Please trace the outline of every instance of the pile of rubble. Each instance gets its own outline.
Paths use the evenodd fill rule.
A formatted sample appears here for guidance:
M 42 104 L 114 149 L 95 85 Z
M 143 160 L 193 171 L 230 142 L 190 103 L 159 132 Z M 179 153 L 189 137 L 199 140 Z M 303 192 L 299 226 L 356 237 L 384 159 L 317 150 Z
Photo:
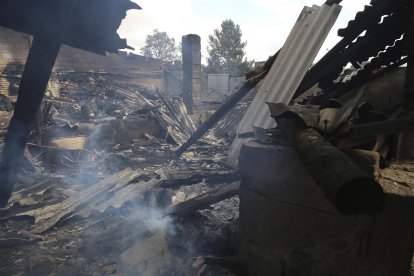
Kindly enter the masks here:
M 20 171 L 14 191 L 8 207 L 0 210 L 0 260 L 2 264 L 0 274 L 41 274 L 162 275 L 234 275 L 239 268 L 235 256 L 238 221 L 238 197 L 239 177 L 238 172 L 225 167 L 227 144 L 211 135 L 199 141 L 197 147 L 192 148 L 179 158 L 173 152 L 183 143 L 196 128 L 180 100 L 172 100 L 161 92 L 142 88 L 136 85 L 116 84 L 104 75 L 80 73 L 54 74 L 60 84 L 59 94 L 49 92 L 43 103 L 40 118 L 33 130 L 27 149 L 24 170 Z M 2 116 L 3 131 L 8 127 L 7 116 Z

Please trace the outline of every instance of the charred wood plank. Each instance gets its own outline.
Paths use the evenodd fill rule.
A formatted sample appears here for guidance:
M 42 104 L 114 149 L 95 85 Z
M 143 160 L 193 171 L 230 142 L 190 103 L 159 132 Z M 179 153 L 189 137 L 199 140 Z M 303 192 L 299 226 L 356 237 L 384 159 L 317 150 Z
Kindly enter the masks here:
M 373 177 L 369 175 L 352 161 L 352 159 L 332 145 L 313 128 L 309 128 L 299 119 L 294 116 L 291 118 L 283 118 L 279 117 L 275 120 L 284 132 L 296 151 L 300 159 L 309 172 L 324 191 L 331 202 L 341 214 L 371 214 L 380 212 L 385 207 L 385 195 L 383 189 Z
M 180 148 L 176 151 L 176 155 L 179 156 L 183 153 L 192 145 L 198 140 L 205 134 L 207 133 L 209 129 L 213 127 L 225 114 L 247 94 L 250 90 L 254 88 L 257 83 L 250 82 L 246 82 L 240 89 L 229 98 L 227 100 L 213 115 L 196 130 Z
M 178 157 L 183 153 L 192 145 L 204 135 L 225 115 L 250 91 L 265 77 L 270 69 L 274 63 L 280 51 L 279 51 L 267 60 L 263 68 L 259 71 L 252 70 L 246 74 L 247 81 L 243 84 L 241 88 L 226 100 L 224 104 L 220 106 L 216 112 L 193 133 L 183 145 L 175 152 Z
M 238 181 L 240 178 L 238 172 L 232 171 L 221 171 L 217 172 L 205 171 L 199 170 L 201 171 L 190 171 L 186 172 L 181 171 L 174 174 L 169 174 L 167 178 L 161 185 L 161 187 L 166 188 L 181 187 L 179 186 L 190 185 L 200 183 L 204 180 L 209 184 L 231 182 Z
M 339 4 L 343 1 L 341 0 L 327 0 L 325 3 L 325 4 L 330 6 L 334 4 Z
M 116 191 L 126 186 L 137 177 L 140 175 L 140 172 L 134 171 L 130 169 L 126 169 L 118 173 L 100 181 L 97 183 L 79 192 L 72 197 L 70 197 L 63 201 L 52 205 L 48 205 L 41 208 L 32 210 L 22 213 L 17 214 L 17 216 L 29 216 L 35 218 L 35 224 L 31 233 L 40 234 L 46 231 L 61 221 L 84 209 L 88 206 L 95 204 L 105 199 L 106 195 L 111 192 Z
M 211 205 L 232 197 L 238 194 L 240 185 L 240 181 L 237 181 L 220 188 L 218 188 L 198 196 L 172 206 L 165 211 L 166 215 L 179 216 L 185 216 L 195 211 L 208 208 Z

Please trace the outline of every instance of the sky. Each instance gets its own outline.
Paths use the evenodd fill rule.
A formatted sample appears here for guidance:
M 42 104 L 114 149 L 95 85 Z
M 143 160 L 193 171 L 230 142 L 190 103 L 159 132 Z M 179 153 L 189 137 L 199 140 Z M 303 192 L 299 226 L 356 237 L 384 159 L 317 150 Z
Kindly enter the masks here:
M 142 7 L 142 10 L 133 10 L 129 11 L 118 32 L 122 38 L 126 38 L 129 45 L 135 48 L 135 53 L 140 54 L 140 48 L 144 46 L 146 37 L 155 29 L 166 32 L 169 36 L 174 38 L 177 44 L 181 41 L 182 36 L 188 34 L 197 34 L 201 37 L 202 63 L 206 64 L 208 35 L 212 34 L 215 29 L 219 29 L 222 20 L 231 19 L 241 27 L 243 41 L 247 41 L 246 56 L 249 60 L 264 61 L 282 47 L 291 29 L 294 25 L 303 7 L 323 4 L 326 0 L 177 0 L 173 1 L 165 0 L 132 0 Z M 345 0 L 341 2 L 342 10 L 325 43 L 322 47 L 317 59 L 322 56 L 339 41 L 337 30 L 347 26 L 347 22 L 355 17 L 355 14 L 369 4 L 370 0 Z

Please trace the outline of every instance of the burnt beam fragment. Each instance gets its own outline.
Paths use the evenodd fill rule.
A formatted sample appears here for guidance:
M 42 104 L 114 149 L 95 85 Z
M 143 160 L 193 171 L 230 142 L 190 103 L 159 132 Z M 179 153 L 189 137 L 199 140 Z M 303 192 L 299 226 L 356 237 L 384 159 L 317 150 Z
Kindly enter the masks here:
M 218 110 L 192 134 L 189 138 L 175 153 L 178 157 L 183 153 L 192 145 L 198 140 L 205 134 L 207 133 L 209 129 L 213 127 L 225 114 L 230 111 L 232 107 L 236 105 L 250 90 L 254 88 L 255 84 L 247 82 L 235 93 L 229 98 L 226 101 L 222 106 L 220 106 Z
M 182 217 L 192 213 L 198 210 L 207 209 L 211 205 L 232 197 L 238 195 L 241 182 L 237 181 L 220 188 L 214 189 L 210 191 L 185 201 L 172 206 L 165 211 L 165 215 L 180 216 Z
M 385 135 L 390 135 L 395 134 L 409 130 L 414 124 L 414 116 L 407 116 L 405 117 L 388 120 L 369 123 L 365 124 L 355 125 L 349 130 L 350 131 L 343 136 L 346 138 L 350 138 L 370 136 Z
M 300 159 L 308 171 L 314 178 L 324 191 L 328 198 L 340 213 L 345 215 L 372 214 L 380 212 L 385 206 L 385 193 L 373 176 L 369 175 L 352 161 L 352 159 L 331 144 L 320 134 L 315 129 L 307 127 L 299 117 L 294 115 L 287 117 L 279 117 L 275 118 L 278 125 L 283 131 L 297 153 Z M 272 104 L 269 105 L 272 110 Z
M 341 0 L 327 0 L 325 3 L 325 4 L 330 6 L 334 4 L 339 4 L 343 1 Z

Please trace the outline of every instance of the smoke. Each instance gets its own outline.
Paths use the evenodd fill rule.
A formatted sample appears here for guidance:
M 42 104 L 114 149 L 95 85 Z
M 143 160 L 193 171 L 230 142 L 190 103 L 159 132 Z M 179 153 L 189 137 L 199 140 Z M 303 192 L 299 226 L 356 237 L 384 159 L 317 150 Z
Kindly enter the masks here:
M 164 210 L 157 207 L 153 207 L 146 205 L 140 201 L 136 202 L 130 203 L 128 204 L 134 208 L 129 207 L 129 214 L 127 214 L 127 219 L 132 222 L 139 222 L 141 227 L 146 230 L 153 233 L 159 231 L 169 229 L 170 233 L 174 233 L 174 225 L 172 217 L 164 215 Z

